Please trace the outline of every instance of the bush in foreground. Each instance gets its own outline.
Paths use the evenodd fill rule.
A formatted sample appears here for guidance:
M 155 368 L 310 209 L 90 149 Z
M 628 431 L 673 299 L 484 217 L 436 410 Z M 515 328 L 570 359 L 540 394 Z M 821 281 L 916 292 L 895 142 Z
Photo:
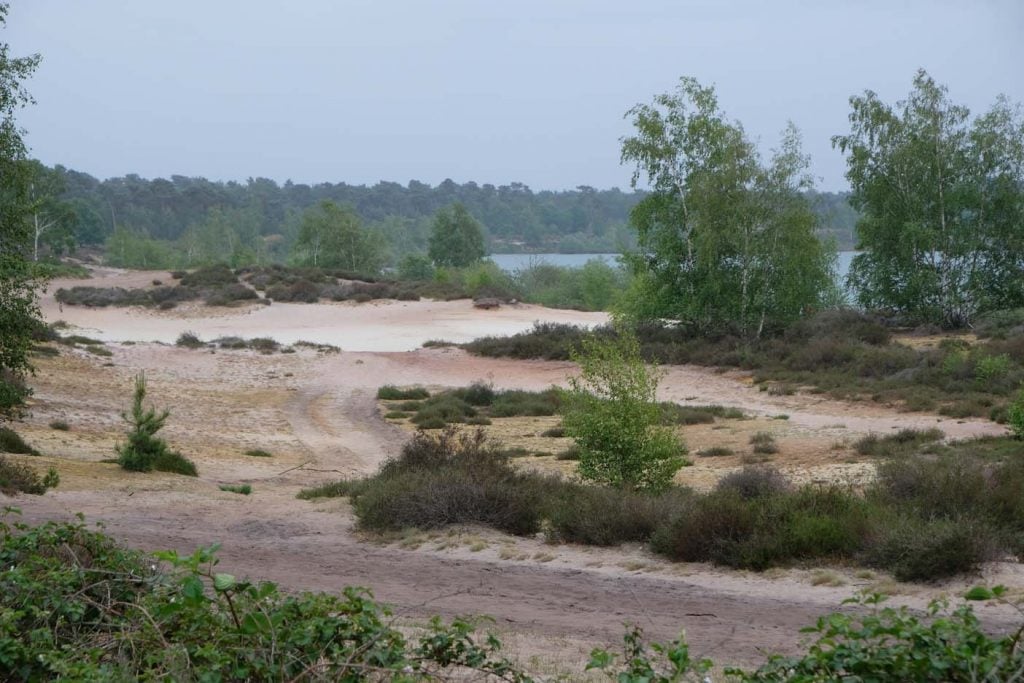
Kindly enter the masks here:
M 183 557 L 172 551 L 155 554 L 168 570 L 156 569 L 144 554 L 120 548 L 108 537 L 77 524 L 10 525 L 0 518 L 0 562 L 5 568 L 0 579 L 0 668 L 10 680 L 68 680 L 339 681 L 386 680 L 415 681 L 457 677 L 471 671 L 511 681 L 530 680 L 499 655 L 500 642 L 486 637 L 478 645 L 470 622 L 457 619 L 448 625 L 437 619 L 408 637 L 391 625 L 388 612 L 361 589 L 348 588 L 339 596 L 320 593 L 284 594 L 273 583 L 244 581 L 216 570 L 216 545 Z

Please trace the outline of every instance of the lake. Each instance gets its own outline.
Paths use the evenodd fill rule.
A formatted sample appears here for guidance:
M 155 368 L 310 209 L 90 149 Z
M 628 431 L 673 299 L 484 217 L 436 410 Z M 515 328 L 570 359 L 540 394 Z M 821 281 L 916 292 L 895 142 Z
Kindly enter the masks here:
M 504 271 L 511 272 L 523 269 L 535 264 L 546 264 L 556 266 L 575 268 L 582 267 L 588 260 L 599 259 L 611 265 L 616 265 L 619 254 L 611 253 L 595 253 L 573 254 L 549 253 L 535 253 L 531 254 L 493 254 L 489 258 Z M 837 279 L 841 282 L 845 282 L 855 251 L 839 251 L 837 265 Z

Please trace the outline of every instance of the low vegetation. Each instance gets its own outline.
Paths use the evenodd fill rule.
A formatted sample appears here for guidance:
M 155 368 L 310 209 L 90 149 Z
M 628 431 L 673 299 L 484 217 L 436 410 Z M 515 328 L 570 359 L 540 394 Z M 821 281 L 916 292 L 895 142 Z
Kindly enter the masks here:
M 54 468 L 49 468 L 45 475 L 40 476 L 35 469 L 27 465 L 13 461 L 0 455 L 0 493 L 11 496 L 21 493 L 36 495 L 43 495 L 48 489 L 57 487 L 60 480 L 58 474 Z
M 243 495 L 250 495 L 252 492 L 252 486 L 248 484 L 234 485 L 226 485 L 219 485 L 219 490 Z
M 27 443 L 19 434 L 9 427 L 0 427 L 0 452 L 36 456 L 40 454 L 37 450 Z
M 144 374 L 140 373 L 136 378 L 131 412 L 122 415 L 130 427 L 127 437 L 127 442 L 117 447 L 118 462 L 123 469 L 131 471 L 146 472 L 154 470 L 181 474 L 189 476 L 197 476 L 197 470 L 194 463 L 169 447 L 167 443 L 155 435 L 163 426 L 170 413 L 166 410 L 158 412 L 152 407 L 146 408 L 144 404 L 147 388 Z
M 556 414 L 561 408 L 561 398 L 557 390 L 553 389 L 537 392 L 518 390 L 495 391 L 490 385 L 478 382 L 467 387 L 442 391 L 432 395 L 420 387 L 404 388 L 386 385 L 378 389 L 377 398 L 388 401 L 386 416 L 394 418 L 410 417 L 411 422 L 424 429 L 440 429 L 453 424 L 466 424 L 483 425 L 490 424 L 490 419 L 523 416 L 548 416 Z
M 880 465 L 877 481 L 861 492 L 839 485 L 796 485 L 771 466 L 748 466 L 722 479 L 714 490 L 701 494 L 675 485 L 654 493 L 622 488 L 592 486 L 513 467 L 510 453 L 488 443 L 482 432 L 460 433 L 450 427 L 435 437 L 422 431 L 372 478 L 331 483 L 302 493 L 300 497 L 350 496 L 360 527 L 372 531 L 397 531 L 408 528 L 433 529 L 453 524 L 483 524 L 518 536 L 544 531 L 552 540 L 597 545 L 642 542 L 664 558 L 757 570 L 794 563 L 849 562 L 890 571 L 900 580 L 925 581 L 971 571 L 987 560 L 1024 551 L 1024 446 L 1009 437 L 954 442 L 930 453 L 912 452 Z
M 935 411 L 954 418 L 984 417 L 1002 422 L 1008 420 L 1008 409 L 1024 379 L 1024 334 L 995 335 L 972 344 L 952 337 L 933 347 L 914 348 L 894 340 L 892 330 L 883 320 L 853 310 L 828 310 L 784 328 L 769 331 L 760 339 L 748 340 L 728 330 L 707 334 L 682 326 L 643 324 L 634 328 L 643 358 L 663 364 L 685 364 L 742 369 L 752 372 L 755 380 L 764 390 L 785 393 L 803 390 L 849 400 L 868 400 L 913 411 Z M 600 338 L 613 338 L 617 333 L 611 326 L 591 330 L 566 324 L 537 323 L 531 331 L 507 337 L 485 337 L 463 345 L 470 352 L 486 356 L 567 360 L 591 333 Z

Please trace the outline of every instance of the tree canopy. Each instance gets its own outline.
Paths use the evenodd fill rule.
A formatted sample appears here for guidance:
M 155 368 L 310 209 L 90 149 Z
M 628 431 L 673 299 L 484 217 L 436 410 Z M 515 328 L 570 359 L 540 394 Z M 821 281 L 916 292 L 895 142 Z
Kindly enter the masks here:
M 472 216 L 463 204 L 456 203 L 437 212 L 432 225 L 428 255 L 435 264 L 441 266 L 464 267 L 482 259 L 486 254 L 482 225 Z
M 296 263 L 316 267 L 339 268 L 361 274 L 377 274 L 386 261 L 385 244 L 380 234 L 363 228 L 360 218 L 351 207 L 339 205 L 329 201 L 325 201 L 303 213 L 293 252 Z
M 951 102 L 947 90 L 922 70 L 916 74 L 909 97 L 892 108 L 871 91 L 851 98 L 850 133 L 833 137 L 833 144 L 847 155 L 847 176 L 853 191 L 850 202 L 862 213 L 856 227 L 858 246 L 863 252 L 854 257 L 850 277 L 861 305 L 873 309 L 887 309 L 920 321 L 932 321 L 952 328 L 967 325 L 981 311 L 1024 306 L 1024 126 L 1019 109 L 1002 96 L 987 113 L 972 120 L 968 108 Z
M 671 318 L 707 331 L 734 328 L 745 336 L 758 336 L 768 323 L 787 323 L 823 304 L 831 288 L 834 251 L 816 237 L 817 221 L 804 193 L 812 187 L 797 131 L 790 124 L 768 164 L 764 164 L 739 123 L 727 120 L 712 89 L 691 78 L 683 78 L 674 92 L 657 96 L 652 104 L 640 104 L 627 113 L 636 131 L 622 141 L 622 161 L 634 163 L 633 186 L 645 179 L 652 189 L 632 210 L 631 221 L 638 234 L 639 249 L 628 260 L 636 276 L 633 293 L 625 298 L 624 312 L 638 318 Z
M 26 150 L 15 116 L 18 110 L 32 101 L 23 83 L 34 71 L 40 60 L 40 56 L 11 57 L 8 44 L 0 42 L 0 418 L 17 415 L 29 392 L 24 382 L 26 374 L 31 371 L 29 355 L 33 334 L 41 324 L 37 304 L 37 293 L 41 283 L 38 271 L 30 261 L 33 233 L 29 217 L 32 211 L 32 167 L 25 162 Z M 8 5 L 0 2 L 0 27 L 6 23 Z

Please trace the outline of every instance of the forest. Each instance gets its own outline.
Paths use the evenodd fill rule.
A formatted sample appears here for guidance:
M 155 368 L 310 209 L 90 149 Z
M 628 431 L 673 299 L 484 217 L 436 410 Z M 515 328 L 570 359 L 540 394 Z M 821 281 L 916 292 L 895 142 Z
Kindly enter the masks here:
M 114 264 L 139 267 L 190 266 L 213 261 L 227 261 L 236 264 L 286 260 L 299 233 L 303 211 L 326 200 L 352 207 L 368 230 L 379 234 L 386 246 L 389 263 L 396 264 L 406 254 L 427 252 L 432 221 L 440 209 L 460 202 L 483 226 L 488 253 L 542 252 L 574 253 L 617 252 L 636 245 L 636 234 L 628 227 L 629 213 L 645 194 L 641 191 L 599 190 L 585 185 L 566 191 L 536 191 L 521 183 L 498 186 L 446 180 L 435 187 L 412 179 L 407 185 L 384 181 L 372 186 L 331 183 L 308 185 L 253 177 L 244 182 L 224 182 L 176 175 L 148 180 L 133 174 L 104 180 L 60 166 L 38 169 L 55 189 L 66 228 L 51 233 L 49 247 L 107 246 Z M 856 216 L 844 193 L 810 192 L 808 196 L 818 216 L 821 235 L 834 238 L 839 249 L 852 249 Z

